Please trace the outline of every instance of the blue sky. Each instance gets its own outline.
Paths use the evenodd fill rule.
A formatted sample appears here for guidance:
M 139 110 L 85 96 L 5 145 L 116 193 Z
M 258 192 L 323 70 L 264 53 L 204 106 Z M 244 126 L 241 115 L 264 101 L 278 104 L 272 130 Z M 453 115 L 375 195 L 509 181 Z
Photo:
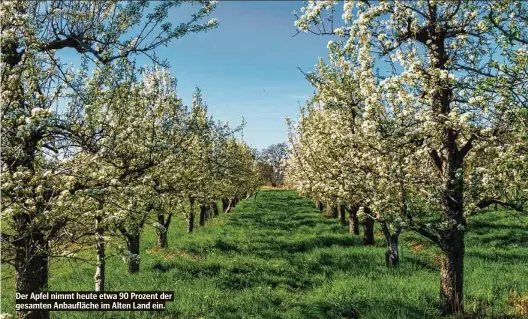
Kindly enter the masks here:
M 303 103 L 313 93 L 313 89 L 306 81 L 297 66 L 306 71 L 312 71 L 319 56 L 327 56 L 326 44 L 331 39 L 310 34 L 302 34 L 292 37 L 295 33 L 293 10 L 299 11 L 304 3 L 300 1 L 220 1 L 211 16 L 220 19 L 219 27 L 206 33 L 192 34 L 171 42 L 167 47 L 158 48 L 156 54 L 170 62 L 172 75 L 178 79 L 178 92 L 188 106 L 196 86 L 201 88 L 205 100 L 208 104 L 210 114 L 217 120 L 228 121 L 234 126 L 240 124 L 243 115 L 247 123 L 244 132 L 244 140 L 254 147 L 260 149 L 272 144 L 286 141 L 287 135 L 286 117 L 297 118 L 299 111 L 299 102 Z M 178 17 L 187 13 L 186 8 L 179 8 L 170 13 L 171 21 L 174 25 L 182 21 Z

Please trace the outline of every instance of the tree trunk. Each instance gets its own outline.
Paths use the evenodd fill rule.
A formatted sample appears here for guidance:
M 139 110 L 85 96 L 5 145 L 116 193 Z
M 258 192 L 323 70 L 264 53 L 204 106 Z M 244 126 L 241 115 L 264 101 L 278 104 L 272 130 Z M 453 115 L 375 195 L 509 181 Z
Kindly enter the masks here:
M 96 226 L 95 228 L 96 250 L 97 257 L 96 262 L 96 269 L 94 277 L 95 285 L 95 291 L 105 291 L 105 268 L 106 264 L 105 259 L 105 250 L 104 233 L 104 229 L 101 224 L 102 220 L 102 216 L 97 216 L 95 220 Z
M 363 223 L 363 229 L 364 235 L 363 239 L 364 245 L 374 245 L 375 241 L 374 240 L 374 219 L 373 219 L 369 216 L 365 216 Z M 367 208 L 365 208 L 366 213 L 370 215 L 370 210 Z
M 461 144 L 457 141 L 461 135 L 452 125 L 445 123 L 452 109 L 450 104 L 453 100 L 453 85 L 439 82 L 432 98 L 432 110 L 439 125 L 443 129 L 440 133 L 442 154 L 439 154 L 437 150 L 432 150 L 430 154 L 438 170 L 442 175 L 443 188 L 442 193 L 442 210 L 441 222 L 450 223 L 451 227 L 441 231 L 438 243 L 443 252 L 441 269 L 440 296 L 440 306 L 444 315 L 451 315 L 463 312 L 463 272 L 464 250 L 464 230 L 466 223 L 463 212 L 464 202 L 463 194 L 464 190 L 464 158 L 472 148 L 473 136 Z M 431 30 L 436 30 L 428 36 L 434 45 L 429 47 L 429 54 L 436 57 L 435 61 L 431 64 L 433 68 L 447 70 L 446 64 L 449 60 L 449 54 L 446 50 L 447 36 L 445 32 L 439 28 L 438 21 L 440 14 L 436 4 L 430 6 Z
M 38 293 L 46 289 L 48 285 L 49 270 L 48 259 L 49 261 L 48 244 L 43 234 L 37 230 L 32 233 L 18 239 L 14 243 L 16 247 L 15 260 L 16 282 L 16 291 L 23 293 Z M 49 311 L 43 310 L 33 310 L 29 311 L 23 310 L 17 312 L 18 318 L 31 319 L 49 319 Z
M 272 187 L 277 187 L 277 184 L 274 182 L 271 183 Z
M 207 211 L 207 207 L 204 205 L 200 205 L 199 223 L 200 228 L 201 227 L 205 226 L 205 223 Z
M 397 238 L 392 240 L 391 241 L 388 246 L 386 253 L 386 263 L 387 267 L 391 268 L 395 267 L 399 265 L 399 251 L 398 240 Z
M 206 209 L 206 213 L 205 215 L 206 221 L 212 218 L 213 216 L 213 211 L 211 205 L 209 204 L 210 205 L 205 205 Z
M 463 266 L 465 249 L 464 242 L 464 231 L 466 224 L 463 212 L 463 197 L 464 181 L 462 175 L 458 173 L 462 168 L 463 159 L 457 149 L 456 142 L 451 131 L 446 133 L 449 144 L 447 161 L 444 164 L 443 174 L 444 190 L 442 196 L 443 211 L 441 221 L 451 223 L 451 227 L 441 233 L 440 246 L 443 252 L 441 268 L 440 299 L 440 306 L 443 314 L 450 315 L 463 312 Z
M 359 235 L 359 221 L 357 215 L 358 209 L 360 209 L 356 206 L 350 206 L 348 210 L 349 210 L 349 232 L 350 234 Z
M 338 212 L 337 207 L 331 204 L 327 204 L 326 206 L 325 204 L 325 211 L 324 216 L 326 217 L 333 218 L 337 218 L 338 216 Z
M 447 142 L 445 143 L 447 151 L 447 158 L 444 163 L 443 170 L 443 184 L 442 204 L 443 208 L 442 217 L 442 222 L 450 223 L 451 227 L 441 232 L 440 245 L 443 252 L 441 268 L 440 299 L 440 305 L 442 313 L 447 315 L 451 315 L 463 312 L 463 266 L 465 249 L 464 242 L 464 231 L 466 224 L 463 212 L 463 199 L 464 181 L 462 176 L 463 158 L 460 152 L 457 148 L 455 137 L 456 135 L 451 129 L 445 133 Z
M 194 212 L 190 212 L 187 217 L 187 225 L 188 225 L 187 229 L 187 233 L 191 233 L 193 232 L 194 224 Z
M 157 238 L 157 247 L 162 249 L 168 247 L 168 230 L 170 225 L 172 214 L 168 214 L 166 219 L 164 215 L 165 214 L 158 214 L 157 219 L 158 217 L 158 223 L 163 227 L 160 227 L 156 228 Z
M 345 207 L 344 205 L 340 205 L 339 208 L 339 221 L 343 227 L 347 225 L 346 214 Z
M 215 201 L 211 203 L 211 206 L 213 214 L 214 217 L 219 216 L 219 212 L 217 202 Z
M 229 199 L 225 198 L 223 199 L 222 200 L 222 212 L 226 212 L 229 206 Z
M 332 209 L 331 205 L 330 205 L 327 203 L 325 203 L 324 207 L 323 216 L 326 217 L 330 218 L 332 215 Z
M 128 256 L 127 261 L 127 273 L 131 274 L 139 272 L 140 268 L 140 234 L 130 235 L 126 237 L 127 241 Z
M 225 211 L 227 213 L 229 213 L 231 209 L 233 206 L 234 199 L 232 198 L 230 199 L 229 199 L 227 207 Z
M 443 175 L 442 214 L 442 222 L 450 223 L 451 227 L 441 232 L 440 245 L 443 252 L 441 269 L 440 298 L 440 305 L 442 313 L 446 315 L 451 315 L 463 312 L 463 266 L 465 249 L 464 244 L 464 239 L 466 223 L 463 212 L 463 199 L 464 185 L 463 174 L 459 173 L 463 170 L 463 154 L 469 150 L 464 147 L 459 150 L 456 141 L 456 137 L 457 133 L 450 129 L 446 129 L 444 133 L 444 146 L 447 152 L 446 158 L 443 162 L 443 166 L 442 171 Z
M 322 202 L 318 202 L 318 205 L 317 207 L 321 213 L 322 212 L 324 211 L 324 206 Z
M 442 313 L 447 314 L 463 313 L 463 275 L 464 253 L 465 249 L 464 244 L 464 233 L 460 231 L 455 231 L 450 237 L 448 241 L 444 242 L 444 246 L 441 264 L 441 273 L 440 296 Z
M 387 248 L 385 256 L 386 262 L 386 266 L 389 268 L 393 268 L 399 265 L 399 246 L 398 248 L 399 235 L 401 231 L 401 228 L 397 228 L 397 229 L 392 235 L 385 221 L 380 221 L 381 228 L 387 243 Z
M 166 248 L 167 248 L 168 244 L 168 233 L 167 229 L 162 229 L 164 230 L 159 230 L 157 234 L 157 247 L 161 249 Z

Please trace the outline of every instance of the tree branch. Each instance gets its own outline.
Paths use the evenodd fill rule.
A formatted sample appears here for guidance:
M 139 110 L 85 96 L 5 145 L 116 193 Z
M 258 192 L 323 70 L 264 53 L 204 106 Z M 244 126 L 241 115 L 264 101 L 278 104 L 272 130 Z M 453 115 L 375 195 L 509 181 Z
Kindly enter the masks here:
M 485 199 L 481 201 L 476 205 L 479 209 L 485 208 L 493 204 L 498 204 L 504 207 L 512 209 L 517 211 L 522 212 L 524 211 L 523 206 L 522 204 L 517 204 L 505 201 L 503 201 L 496 199 Z
M 472 144 L 474 140 L 475 140 L 479 137 L 477 135 L 473 133 L 463 147 L 459 150 L 457 156 L 458 154 L 459 159 L 463 159 L 472 148 L 473 146 Z
M 432 158 L 435 165 L 439 170 L 441 173 L 443 169 L 443 162 L 436 149 L 432 149 L 429 153 Z

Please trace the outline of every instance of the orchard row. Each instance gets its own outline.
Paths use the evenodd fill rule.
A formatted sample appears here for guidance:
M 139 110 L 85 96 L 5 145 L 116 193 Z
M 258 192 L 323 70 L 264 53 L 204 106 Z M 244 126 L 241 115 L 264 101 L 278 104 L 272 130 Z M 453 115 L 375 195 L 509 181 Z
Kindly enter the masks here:
M 201 226 L 218 213 L 218 202 L 227 212 L 239 201 L 254 193 L 260 185 L 255 151 L 234 136 L 242 127 L 232 128 L 211 118 L 199 89 L 193 94 L 192 106 L 184 105 L 176 90 L 176 81 L 168 72 L 166 63 L 156 56 L 155 49 L 185 34 L 210 30 L 218 24 L 215 19 L 205 20 L 216 5 L 213 1 L 200 1 L 195 4 L 196 11 L 186 21 L 174 26 L 167 20 L 169 10 L 181 2 L 162 2 L 149 9 L 149 2 L 5 1 L 0 6 L 2 53 L 1 81 L 2 97 L 2 143 L 1 151 L 2 179 L 2 262 L 13 265 L 16 272 L 16 291 L 23 293 L 37 293 L 47 288 L 50 258 L 68 257 L 96 260 L 95 290 L 104 291 L 106 251 L 121 247 L 130 274 L 139 271 L 141 231 L 147 223 L 156 227 L 159 247 L 167 247 L 167 232 L 174 214 L 183 215 L 188 223 L 187 231 L 192 233 L 196 215 Z M 21 311 L 17 312 L 20 318 L 49 318 L 48 311 Z M 140 55 L 151 67 L 138 67 L 135 59 Z
M 300 30 L 334 37 L 328 44 L 329 58 L 316 64 L 316 70 L 305 75 L 316 91 L 296 123 L 290 121 L 290 143 L 292 154 L 287 166 L 286 181 L 304 195 L 313 199 L 318 207 L 345 221 L 345 208 L 350 212 L 351 232 L 359 234 L 359 221 L 364 223 L 366 245 L 373 243 L 372 226 L 378 222 L 387 244 L 386 263 L 391 268 L 399 263 L 398 242 L 402 231 L 416 231 L 442 250 L 440 293 L 440 306 L 445 315 L 463 312 L 464 237 L 470 216 L 483 212 L 491 205 L 499 205 L 507 209 L 525 212 L 528 195 L 528 90 L 528 8 L 525 3 L 510 1 L 344 1 L 342 20 L 335 14 L 341 9 L 336 1 L 309 1 L 295 23 Z

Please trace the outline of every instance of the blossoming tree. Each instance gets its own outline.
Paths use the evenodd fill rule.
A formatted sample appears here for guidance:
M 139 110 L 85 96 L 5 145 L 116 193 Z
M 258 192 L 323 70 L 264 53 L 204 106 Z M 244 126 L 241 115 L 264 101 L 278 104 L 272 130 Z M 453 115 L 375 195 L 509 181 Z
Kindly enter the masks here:
M 154 49 L 186 34 L 208 30 L 216 26 L 216 21 L 203 22 L 216 5 L 212 1 L 195 1 L 200 7 L 189 20 L 176 26 L 166 21 L 168 10 L 182 2 L 167 2 L 159 4 L 151 13 L 147 13 L 149 2 L 132 2 L 126 3 L 115 1 L 96 2 L 80 1 L 4 1 L 0 4 L 2 48 L 2 189 L 2 218 L 9 223 L 9 230 L 2 234 L 3 246 L 14 254 L 2 254 L 2 260 L 13 262 L 17 275 L 17 290 L 24 292 L 37 292 L 47 285 L 50 242 L 59 237 L 62 229 L 73 216 L 64 216 L 64 211 L 55 207 L 64 195 L 63 190 L 69 191 L 74 184 L 68 182 L 68 176 L 62 166 L 62 127 L 57 125 L 61 114 L 52 114 L 53 106 L 67 95 L 75 94 L 75 86 L 72 82 L 72 75 L 59 52 L 69 48 L 75 50 L 86 61 L 97 62 L 104 65 L 130 59 L 135 55 L 144 54 L 156 62 L 162 63 L 153 53 Z M 19 318 L 46 318 L 50 315 L 45 311 L 20 311 Z M 132 28 L 139 27 L 141 31 L 137 37 L 126 36 Z M 79 63 L 79 59 L 73 59 L 73 63 Z
M 409 176 L 407 183 L 403 183 L 406 196 L 405 214 L 412 228 L 438 245 L 442 251 L 440 302 L 443 312 L 449 314 L 463 311 L 463 281 L 464 237 L 468 216 L 493 203 L 521 211 L 526 197 L 526 136 L 525 115 L 527 60 L 527 42 L 528 20 L 526 3 L 513 1 L 460 1 L 431 1 L 350 1 L 344 3 L 343 23 L 323 32 L 343 37 L 343 53 L 353 58 L 358 67 L 354 71 L 364 104 L 363 129 L 376 148 L 386 147 L 384 140 L 405 148 L 403 172 Z M 304 32 L 326 20 L 337 23 L 333 17 L 324 20 L 326 10 L 336 5 L 335 1 L 310 1 L 295 24 Z M 386 123 L 400 126 L 395 130 L 386 130 Z M 399 196 L 399 192 L 389 192 L 387 196 Z M 492 163 L 485 162 L 485 158 L 493 158 Z

